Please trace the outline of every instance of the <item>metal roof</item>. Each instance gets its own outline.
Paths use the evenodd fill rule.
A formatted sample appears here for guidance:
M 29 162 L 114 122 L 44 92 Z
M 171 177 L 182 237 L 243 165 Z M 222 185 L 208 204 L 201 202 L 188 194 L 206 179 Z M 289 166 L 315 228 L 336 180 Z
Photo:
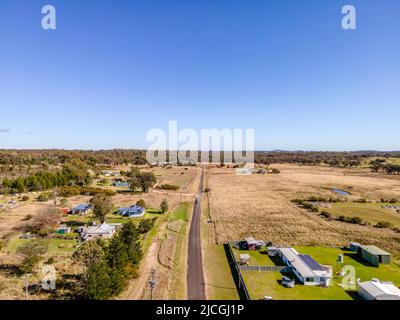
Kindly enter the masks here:
M 252 237 L 249 237 L 245 238 L 245 240 L 246 241 L 248 245 L 257 245 L 257 241 Z
M 391 300 L 396 299 L 400 300 L 400 289 L 396 287 L 393 283 L 384 283 L 376 281 L 367 281 L 365 282 L 360 282 L 359 281 L 358 286 L 365 290 L 369 294 L 377 300 Z
M 321 269 L 313 270 L 314 269 L 301 258 L 301 257 L 306 255 L 301 255 L 293 248 L 281 248 L 277 249 L 281 252 L 281 254 L 285 256 L 286 258 L 302 277 L 312 277 L 326 275 L 326 271 L 321 267 Z M 309 256 L 318 266 L 320 266 L 318 263 Z
M 360 247 L 364 250 L 374 255 L 389 255 L 391 254 L 373 245 L 361 245 Z
M 80 204 L 76 206 L 72 209 L 75 210 L 86 210 L 90 208 L 90 205 L 88 204 Z

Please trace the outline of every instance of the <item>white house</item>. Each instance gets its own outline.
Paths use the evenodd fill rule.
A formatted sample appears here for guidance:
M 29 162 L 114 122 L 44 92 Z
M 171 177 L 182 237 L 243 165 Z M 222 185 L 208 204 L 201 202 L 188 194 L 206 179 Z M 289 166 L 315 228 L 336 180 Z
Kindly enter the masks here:
M 108 239 L 112 237 L 115 232 L 116 228 L 115 226 L 105 223 L 102 224 L 98 226 L 91 226 L 87 228 L 82 231 L 82 238 L 85 240 L 90 240 L 96 238 L 103 238 Z
M 391 282 L 381 282 L 377 279 L 373 279 L 372 281 L 359 282 L 361 281 L 357 280 L 358 293 L 361 295 L 360 296 L 367 300 L 400 300 L 400 289 Z
M 118 209 L 118 213 L 123 216 L 130 217 L 143 217 L 145 213 L 145 208 L 142 207 L 137 205 L 132 205 L 132 206 L 125 208 L 120 208 Z
M 293 272 L 299 280 L 299 281 L 305 285 L 315 285 L 328 286 L 331 284 L 332 274 L 332 269 L 327 267 L 323 267 L 318 263 L 310 256 L 305 254 L 301 254 L 297 252 L 294 248 L 278 248 L 277 252 L 280 257 L 285 264 L 291 268 Z

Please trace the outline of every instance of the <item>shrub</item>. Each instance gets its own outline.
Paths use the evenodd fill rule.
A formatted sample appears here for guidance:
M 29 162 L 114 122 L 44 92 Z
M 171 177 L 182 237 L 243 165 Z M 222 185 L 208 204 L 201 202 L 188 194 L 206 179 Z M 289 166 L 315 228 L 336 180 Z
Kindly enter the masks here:
M 45 202 L 49 200 L 49 198 L 48 194 L 44 193 L 40 194 L 37 198 L 37 201 L 41 202 Z
M 140 221 L 139 225 L 139 229 L 141 233 L 148 233 L 146 232 L 150 231 L 154 224 L 155 220 L 156 219 L 144 219 Z
M 273 174 L 279 174 L 280 172 L 280 170 L 275 168 L 273 168 L 272 171 Z
M 357 224 L 362 224 L 362 220 L 361 218 L 356 216 L 357 217 L 352 217 L 351 220 L 352 223 Z
M 141 199 L 137 201 L 136 204 L 137 205 L 143 208 L 145 208 L 145 201 L 142 199 Z
M 330 213 L 326 211 L 323 211 L 319 214 L 322 216 L 328 219 L 332 216 L 331 215 Z
M 25 195 L 20 199 L 23 201 L 28 201 L 30 199 L 29 196 Z
M 68 205 L 68 199 L 64 198 L 63 197 L 60 201 L 60 206 L 64 207 Z
M 399 201 L 397 199 L 393 198 L 389 200 L 389 203 L 396 203 Z
M 163 199 L 160 205 L 160 209 L 162 213 L 164 213 L 168 211 L 169 207 L 167 199 Z
M 366 199 L 362 198 L 360 199 L 359 199 L 355 202 L 362 203 L 367 203 L 368 201 Z
M 60 189 L 59 195 L 62 197 L 68 197 L 80 195 L 87 195 L 94 196 L 97 194 L 103 194 L 108 196 L 112 196 L 116 194 L 116 192 L 112 190 L 105 189 L 92 187 L 72 186 L 65 186 Z
M 349 217 L 341 215 L 342 216 L 339 216 L 337 220 L 340 221 L 348 223 L 358 224 L 362 224 L 362 222 L 363 222 L 361 218 L 356 216 L 354 217 Z
M 375 227 L 380 228 L 389 228 L 393 227 L 393 224 L 389 222 L 385 221 L 379 221 L 375 226 Z
M 179 186 L 175 185 L 167 184 L 163 184 L 157 187 L 160 189 L 169 190 L 173 190 L 175 191 L 179 189 Z
M 259 251 L 259 253 L 264 254 L 268 254 L 268 248 L 265 246 L 263 246 Z

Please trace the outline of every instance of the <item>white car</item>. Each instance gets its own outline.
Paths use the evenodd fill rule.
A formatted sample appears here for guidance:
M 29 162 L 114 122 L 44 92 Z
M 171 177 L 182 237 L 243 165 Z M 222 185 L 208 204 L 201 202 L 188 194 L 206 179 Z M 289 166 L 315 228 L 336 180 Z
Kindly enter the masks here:
M 295 281 L 294 280 L 289 278 L 290 277 L 283 276 L 281 282 L 284 287 L 289 288 L 293 288 L 295 284 Z

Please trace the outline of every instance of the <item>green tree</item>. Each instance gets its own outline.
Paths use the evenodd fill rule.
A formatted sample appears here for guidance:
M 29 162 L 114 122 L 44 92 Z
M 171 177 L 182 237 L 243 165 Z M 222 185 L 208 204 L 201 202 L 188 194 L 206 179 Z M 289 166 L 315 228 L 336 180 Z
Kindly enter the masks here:
M 142 199 L 141 199 L 137 201 L 136 204 L 137 205 L 143 208 L 145 208 L 145 201 Z
M 153 228 L 154 223 L 153 219 L 145 219 L 141 220 L 138 227 L 141 233 L 146 233 L 151 230 L 152 226 Z
M 84 269 L 83 275 L 81 281 L 83 298 L 91 300 L 104 300 L 109 298 L 112 294 L 111 281 L 109 273 L 110 271 L 108 266 L 104 249 L 105 245 L 102 241 L 91 241 L 87 242 L 74 254 L 74 258 L 77 263 L 83 265 Z
M 126 283 L 127 276 L 126 271 L 126 267 L 129 261 L 128 250 L 127 244 L 123 241 L 120 235 L 118 234 L 111 239 L 107 248 L 106 253 L 106 257 L 107 263 L 110 269 L 110 274 L 111 286 L 112 294 L 118 295 L 123 289 Z
M 106 222 L 105 221 L 106 215 L 111 213 L 113 209 L 113 205 L 109 196 L 105 195 L 106 194 L 99 193 L 94 196 L 90 201 L 93 206 L 93 213 L 94 217 L 100 221 L 102 223 Z
M 47 252 L 48 247 L 47 242 L 38 240 L 34 240 L 26 243 L 21 246 L 16 251 L 23 256 L 23 260 L 20 266 L 20 270 L 24 273 L 29 273 L 33 272 L 36 266 L 40 260 L 43 254 Z
M 169 208 L 167 199 L 165 198 L 164 198 L 161 203 L 160 205 L 160 209 L 162 212 L 163 213 L 167 212 Z
M 120 232 L 121 232 L 121 239 L 125 244 L 127 248 L 128 258 L 130 262 L 134 265 L 138 265 L 143 256 L 142 248 L 140 240 L 140 231 L 135 225 L 132 221 L 128 221 L 123 227 Z

